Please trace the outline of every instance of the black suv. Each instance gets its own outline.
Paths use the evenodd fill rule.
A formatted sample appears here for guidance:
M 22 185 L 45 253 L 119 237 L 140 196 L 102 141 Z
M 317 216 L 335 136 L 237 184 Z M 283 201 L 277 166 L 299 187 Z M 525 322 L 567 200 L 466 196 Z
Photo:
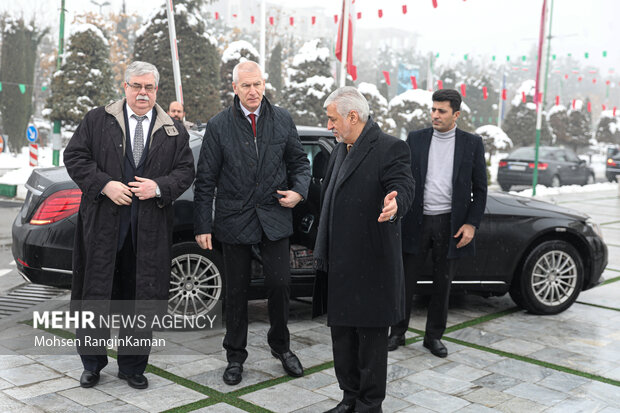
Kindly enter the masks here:
M 606 177 L 609 182 L 618 182 L 618 175 L 620 175 L 620 150 L 616 147 L 611 147 L 607 149 L 606 168 Z

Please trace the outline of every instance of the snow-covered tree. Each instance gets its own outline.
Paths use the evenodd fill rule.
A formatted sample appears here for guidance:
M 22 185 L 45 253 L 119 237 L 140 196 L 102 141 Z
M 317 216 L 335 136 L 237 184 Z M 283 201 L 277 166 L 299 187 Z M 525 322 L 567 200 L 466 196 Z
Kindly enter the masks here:
M 287 71 L 288 76 L 283 95 L 287 102 L 287 107 L 296 123 L 303 125 L 317 126 L 326 124 L 326 118 L 323 104 L 328 95 L 335 89 L 335 82 L 331 74 L 330 65 L 330 53 L 328 48 L 322 46 L 320 39 L 315 39 L 305 43 L 294 57 L 292 65 Z
M 432 104 L 432 92 L 420 89 L 411 89 L 391 99 L 388 105 L 388 115 L 394 122 L 394 130 L 391 132 L 398 137 L 405 138 L 410 131 L 426 128 L 431 126 L 430 116 Z
M 607 110 L 602 112 L 596 132 L 596 139 L 600 142 L 620 144 L 620 116 L 613 116 L 613 111 Z
M 475 134 L 482 137 L 485 150 L 490 156 L 499 151 L 505 152 L 510 150 L 513 146 L 513 142 L 503 130 L 495 125 L 484 125 L 479 127 L 475 130 Z
M 376 86 L 370 83 L 361 82 L 357 87 L 359 92 L 366 98 L 369 104 L 370 114 L 372 117 L 386 133 L 391 129 L 391 124 L 387 122 L 388 108 L 388 102 L 379 92 Z
M 239 40 L 229 44 L 222 54 L 220 72 L 220 96 L 223 107 L 227 107 L 232 105 L 234 97 L 234 92 L 232 88 L 232 83 L 233 79 L 232 74 L 234 68 L 238 63 L 249 60 L 258 62 L 259 58 L 259 54 L 255 47 L 247 41 Z
M 33 91 L 34 67 L 37 55 L 37 49 L 40 42 L 47 29 L 40 30 L 35 28 L 34 21 L 28 23 L 21 19 L 7 17 L 2 23 L 2 59 L 0 67 L 0 78 L 2 82 L 2 89 L 0 93 L 0 112 L 2 116 L 4 133 L 8 134 L 8 147 L 16 149 L 27 144 L 25 137 L 26 128 L 33 111 L 32 101 Z
M 206 121 L 221 110 L 219 95 L 220 86 L 219 75 L 219 54 L 216 40 L 208 33 L 205 21 L 200 15 L 199 8 L 201 1 L 193 0 L 176 0 L 174 10 L 178 52 L 180 63 L 184 105 L 188 120 L 195 121 Z M 134 59 L 155 64 L 160 74 L 157 102 L 166 110 L 171 101 L 177 100 L 174 83 L 166 7 L 162 5 L 138 32 L 134 47 Z
M 282 93 L 283 88 L 282 67 L 282 46 L 280 42 L 278 42 L 271 52 L 269 60 L 267 64 L 267 70 L 268 78 L 269 82 L 273 88 L 272 94 L 274 98 L 274 103 L 278 100 Z
M 506 116 L 501 127 L 512 140 L 515 147 L 527 146 L 531 146 L 535 145 L 536 137 L 536 105 L 533 100 L 535 92 L 535 80 L 526 80 L 520 87 L 511 103 L 511 107 Z M 540 144 L 551 144 L 551 134 L 546 119 L 543 112 Z M 526 102 L 521 101 L 524 92 L 526 97 Z
M 592 134 L 591 129 L 591 117 L 589 112 L 587 112 L 586 106 L 587 104 L 580 100 L 576 100 L 574 109 L 571 108 L 568 112 L 568 133 L 569 141 L 565 143 L 572 148 L 576 153 L 581 148 L 588 146 Z
M 51 86 L 51 95 L 46 106 L 50 109 L 47 115 L 52 121 L 60 120 L 64 126 L 71 128 L 77 126 L 88 111 L 98 106 L 105 105 L 115 98 L 113 83 L 113 76 L 109 59 L 109 44 L 107 38 L 99 28 L 90 24 L 72 26 L 72 33 L 69 38 L 63 64 L 60 70 L 54 73 Z
M 569 122 L 567 108 L 563 105 L 555 105 L 547 112 L 547 118 L 552 134 L 552 141 L 555 143 L 566 145 L 570 143 L 570 137 L 568 131 Z

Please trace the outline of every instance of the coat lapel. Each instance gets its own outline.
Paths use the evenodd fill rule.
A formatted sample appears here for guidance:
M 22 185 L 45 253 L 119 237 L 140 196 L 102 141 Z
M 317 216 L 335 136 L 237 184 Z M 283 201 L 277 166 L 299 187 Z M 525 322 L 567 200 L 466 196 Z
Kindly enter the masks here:
M 337 191 L 344 181 L 353 173 L 368 154 L 373 148 L 376 140 L 376 136 L 373 130 L 371 129 L 378 128 L 374 123 L 363 130 L 362 134 L 359 139 L 358 145 L 348 154 L 342 166 L 341 172 L 338 175 L 337 180 L 335 183 L 335 191 Z M 345 151 L 347 146 L 342 145 Z M 370 119 L 369 122 L 373 122 Z
M 149 138 L 149 149 L 147 155 L 147 161 L 153 157 L 161 147 L 165 139 L 170 136 L 177 136 L 179 133 L 172 120 L 168 114 L 157 104 L 154 107 L 157 113 L 150 137 Z M 156 133 L 163 128 L 166 133 Z
M 419 145 L 419 150 L 417 150 L 418 155 L 419 159 L 421 179 L 420 185 L 424 186 L 423 185 L 426 180 L 426 176 L 428 167 L 428 157 L 433 133 L 433 129 L 429 128 L 425 132 L 421 134 L 421 138 L 419 142 L 413 142 L 412 145 Z
M 452 179 L 453 187 L 455 185 L 463 155 L 465 144 L 465 139 L 463 136 L 461 131 L 457 128 L 455 132 L 455 146 L 454 153 L 453 170 Z
M 125 103 L 125 99 L 124 99 L 108 104 L 105 108 L 106 113 L 114 117 L 120 128 L 121 128 L 122 134 L 120 135 L 113 133 L 108 134 L 104 133 L 104 136 L 107 135 L 111 136 L 116 153 L 117 153 L 120 165 L 124 165 L 125 145 L 126 134 L 125 125 L 125 118 L 123 110 L 123 107 Z M 106 129 L 112 125 L 105 125 Z

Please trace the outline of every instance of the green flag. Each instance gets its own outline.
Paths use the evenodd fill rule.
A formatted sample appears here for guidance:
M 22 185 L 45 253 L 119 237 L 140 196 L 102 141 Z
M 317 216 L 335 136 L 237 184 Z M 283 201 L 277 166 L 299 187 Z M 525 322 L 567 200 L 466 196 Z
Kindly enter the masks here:
M 20 84 L 18 85 L 21 93 L 24 94 L 25 94 L 26 90 L 26 86 L 24 84 Z

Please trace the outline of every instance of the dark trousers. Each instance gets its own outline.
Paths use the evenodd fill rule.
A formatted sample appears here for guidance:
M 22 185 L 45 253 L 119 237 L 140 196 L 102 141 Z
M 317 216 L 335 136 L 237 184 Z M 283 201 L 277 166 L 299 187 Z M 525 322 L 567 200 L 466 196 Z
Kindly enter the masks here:
M 355 406 L 355 412 L 381 412 L 381 405 L 386 393 L 387 367 L 387 349 L 388 327 L 371 328 L 355 327 L 332 326 L 331 330 L 335 373 L 340 387 L 344 392 L 343 403 Z
M 405 319 L 396 325 L 392 327 L 390 335 L 404 335 L 407 330 L 411 311 L 412 298 L 416 288 L 419 269 L 423 267 L 430 252 L 431 253 L 433 286 L 428 308 L 425 336 L 430 339 L 441 339 L 446 329 L 451 283 L 454 276 L 454 260 L 447 258 L 450 241 L 452 237 L 450 225 L 450 214 L 443 214 L 439 215 L 424 215 L 422 228 L 420 250 L 418 254 L 403 254 L 403 262 L 404 266 L 406 295 Z
M 223 244 L 223 250 L 226 285 L 225 311 L 226 317 L 226 333 L 224 339 L 223 346 L 227 352 L 227 361 L 243 363 L 247 358 L 248 302 L 248 291 L 251 275 L 251 245 Z M 272 350 L 278 353 L 283 353 L 289 350 L 290 340 L 289 331 L 287 326 L 289 314 L 290 287 L 289 242 L 288 238 L 275 241 L 271 241 L 264 234 L 259 245 L 263 263 L 263 270 L 267 292 L 270 327 L 268 334 L 268 343 Z
M 121 249 L 117 254 L 116 261 L 112 295 L 112 300 L 119 300 L 123 302 L 122 308 L 127 316 L 127 305 L 129 301 L 134 301 L 136 296 L 136 256 L 133 248 L 131 232 L 129 232 Z M 150 351 L 150 347 L 118 346 L 118 361 L 119 370 L 127 375 L 143 374 L 147 365 Z M 106 349 L 102 346 L 90 346 L 86 348 L 78 348 L 83 365 L 86 370 L 98 372 L 108 364 Z M 133 328 L 120 327 L 118 336 L 120 340 L 129 337 L 136 339 L 152 339 L 152 330 L 140 330 Z M 83 344 L 85 335 L 93 337 L 106 339 L 110 337 L 110 329 L 76 329 L 76 336 Z

